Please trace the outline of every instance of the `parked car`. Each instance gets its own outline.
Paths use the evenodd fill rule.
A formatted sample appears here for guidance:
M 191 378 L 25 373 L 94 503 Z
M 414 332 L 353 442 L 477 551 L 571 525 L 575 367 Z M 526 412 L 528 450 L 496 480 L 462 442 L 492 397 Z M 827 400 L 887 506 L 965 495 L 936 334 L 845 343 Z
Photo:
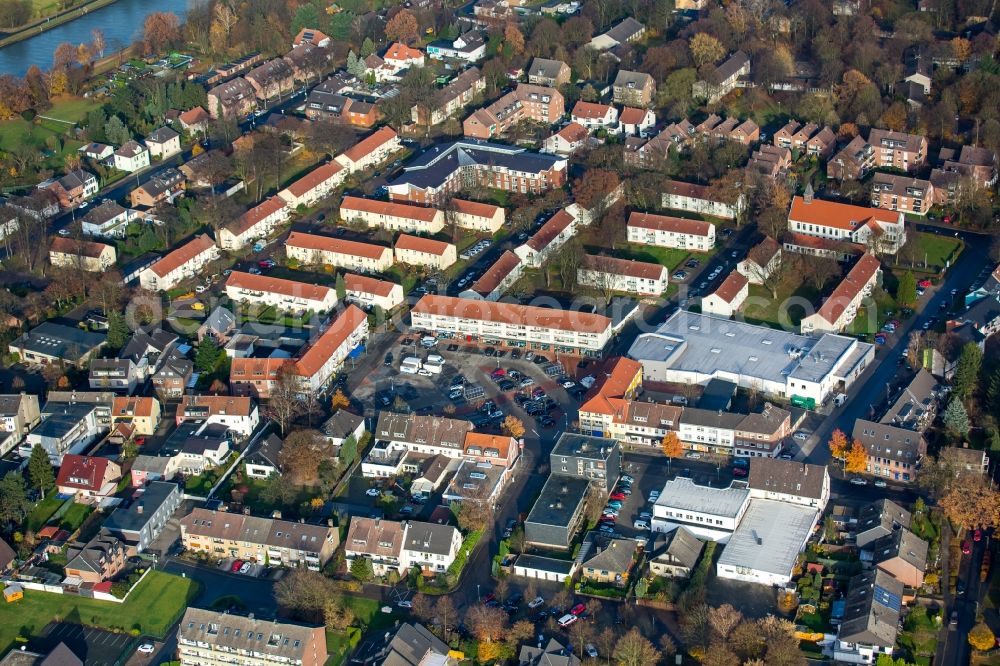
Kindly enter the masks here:
M 588 657 L 593 658 L 598 658 L 599 654 L 595 646 L 588 642 L 585 646 L 584 650 Z
M 961 550 L 963 554 L 967 555 L 971 553 L 971 543 L 967 540 L 963 540 L 961 544 Z
M 231 572 L 238 573 L 241 569 L 244 563 L 242 560 L 235 560 L 231 566 Z
M 542 596 L 538 596 L 528 603 L 528 607 L 532 609 L 536 608 L 544 604 L 544 600 Z
M 150 654 L 154 652 L 154 644 L 146 642 L 148 643 L 143 643 L 138 646 L 137 651 L 143 654 Z
M 863 486 L 867 485 L 867 481 L 860 477 L 853 477 L 849 482 L 854 485 Z
M 586 610 L 586 606 L 582 603 L 578 603 L 569 610 L 572 615 L 578 616 Z
M 239 573 L 244 574 L 248 574 L 250 571 L 252 566 L 250 562 L 245 562 L 240 568 Z

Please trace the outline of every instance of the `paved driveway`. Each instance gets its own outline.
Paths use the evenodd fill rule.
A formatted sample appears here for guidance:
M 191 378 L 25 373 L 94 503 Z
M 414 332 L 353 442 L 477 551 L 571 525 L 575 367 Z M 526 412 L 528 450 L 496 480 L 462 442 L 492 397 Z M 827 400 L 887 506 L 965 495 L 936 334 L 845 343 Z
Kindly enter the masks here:
M 248 611 L 264 617 L 274 617 L 277 611 L 277 606 L 273 594 L 274 581 L 225 572 L 213 567 L 198 566 L 179 559 L 170 558 L 163 566 L 161 570 L 177 575 L 182 575 L 198 581 L 201 585 L 200 592 L 191 605 L 201 607 L 209 607 L 222 596 L 238 596 Z

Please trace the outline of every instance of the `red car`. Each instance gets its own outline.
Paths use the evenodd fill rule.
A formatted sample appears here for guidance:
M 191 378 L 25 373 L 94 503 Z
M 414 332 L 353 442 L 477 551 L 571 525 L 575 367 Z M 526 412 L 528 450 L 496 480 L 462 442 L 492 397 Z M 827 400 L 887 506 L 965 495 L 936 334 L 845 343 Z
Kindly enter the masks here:
M 140 447 L 144 445 L 146 441 L 146 437 L 144 436 L 140 436 L 135 438 L 134 442 L 135 442 L 136 446 Z
M 622 501 L 626 499 L 626 495 L 621 492 L 617 492 L 610 495 L 610 499 L 615 500 Z
M 733 477 L 747 477 L 748 473 L 745 467 L 733 467 Z
M 929 279 L 923 279 L 918 282 L 918 286 L 925 289 L 929 288 L 933 285 Z
M 961 549 L 962 553 L 967 555 L 971 553 L 971 545 L 967 540 L 963 540 L 961 545 Z
M 981 541 L 982 537 L 982 530 L 980 529 L 976 529 L 973 534 L 973 539 L 976 543 L 977 542 Z
M 570 614 L 577 616 L 584 612 L 586 608 L 584 604 L 579 603 L 570 610 Z
M 497 368 L 491 372 L 490 376 L 494 379 L 500 378 L 506 376 L 506 371 L 501 368 Z
M 231 572 L 235 573 L 239 572 L 243 565 L 243 560 L 235 560 L 231 567 Z

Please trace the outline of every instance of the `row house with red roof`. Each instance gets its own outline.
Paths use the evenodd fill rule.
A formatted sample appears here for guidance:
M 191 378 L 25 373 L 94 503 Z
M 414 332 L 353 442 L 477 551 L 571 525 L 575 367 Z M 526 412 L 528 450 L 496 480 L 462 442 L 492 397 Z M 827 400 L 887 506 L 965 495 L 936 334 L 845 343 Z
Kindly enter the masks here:
M 345 301 L 355 303 L 365 308 L 376 306 L 387 312 L 402 304 L 404 296 L 402 286 L 397 283 L 352 273 L 344 273 Z
M 437 209 L 396 202 L 383 201 L 345 195 L 340 205 L 340 219 L 345 222 L 362 222 L 369 227 L 431 235 L 440 232 L 444 227 L 444 213 Z
M 577 271 L 577 280 L 579 284 L 596 288 L 603 292 L 611 291 L 632 293 L 642 296 L 659 296 L 666 291 L 668 284 L 668 271 L 665 265 L 600 255 L 584 255 Z
M 248 210 L 232 222 L 223 226 L 219 232 L 219 245 L 222 249 L 232 251 L 240 249 L 255 240 L 267 238 L 276 228 L 288 220 L 290 212 L 284 199 L 280 197 L 269 197 L 268 199 Z
M 401 234 L 396 240 L 394 251 L 396 262 L 409 265 L 422 266 L 435 270 L 445 270 L 457 261 L 457 250 L 454 244 L 442 241 L 405 234 Z
M 391 128 L 386 125 L 334 158 L 349 174 L 376 166 L 386 160 L 395 153 L 403 149 L 397 133 Z
M 788 217 L 788 230 L 794 235 L 801 235 L 839 244 L 855 245 L 878 254 L 894 254 L 906 243 L 905 217 L 901 211 L 893 211 L 814 199 L 811 186 L 807 186 L 805 194 L 793 198 Z M 810 252 L 810 247 L 805 245 L 804 250 L 796 250 L 796 244 L 789 245 L 786 241 L 786 249 Z M 837 251 L 835 247 L 831 246 L 831 251 Z
M 875 256 L 866 252 L 855 264 L 829 297 L 827 297 L 816 312 L 803 318 L 800 323 L 801 333 L 806 334 L 839 333 L 853 322 L 864 299 L 872 294 L 880 279 L 881 273 L 881 264 Z
M 260 305 L 290 312 L 325 312 L 331 310 L 337 303 L 336 291 L 325 286 L 238 271 L 233 271 L 226 280 L 225 287 L 227 296 L 235 303 Z
M 341 184 L 348 173 L 344 166 L 337 161 L 333 161 L 318 167 L 280 191 L 277 196 L 291 209 L 311 206 L 328 196 Z
M 627 240 L 632 243 L 687 250 L 698 252 L 706 252 L 712 249 L 715 243 L 715 225 L 704 221 L 634 211 L 630 215 L 626 226 Z
M 390 268 L 393 262 L 392 249 L 381 245 L 299 232 L 292 232 L 287 238 L 285 246 L 287 256 L 306 265 L 327 265 L 345 268 L 349 270 L 370 273 L 381 273 Z
M 169 253 L 141 272 L 139 278 L 141 287 L 155 291 L 166 291 L 179 285 L 183 280 L 191 278 L 200 273 L 203 268 L 219 257 L 219 251 L 214 240 L 206 234 L 202 234 Z

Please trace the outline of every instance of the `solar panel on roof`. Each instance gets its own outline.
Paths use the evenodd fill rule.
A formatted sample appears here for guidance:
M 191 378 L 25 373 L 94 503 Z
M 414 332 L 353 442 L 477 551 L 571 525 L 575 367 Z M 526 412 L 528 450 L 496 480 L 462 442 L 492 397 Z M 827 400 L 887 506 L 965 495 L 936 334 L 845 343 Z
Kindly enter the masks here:
M 874 591 L 874 598 L 876 602 L 894 611 L 899 612 L 901 609 L 901 597 L 890 592 L 884 588 L 879 586 L 875 586 Z

